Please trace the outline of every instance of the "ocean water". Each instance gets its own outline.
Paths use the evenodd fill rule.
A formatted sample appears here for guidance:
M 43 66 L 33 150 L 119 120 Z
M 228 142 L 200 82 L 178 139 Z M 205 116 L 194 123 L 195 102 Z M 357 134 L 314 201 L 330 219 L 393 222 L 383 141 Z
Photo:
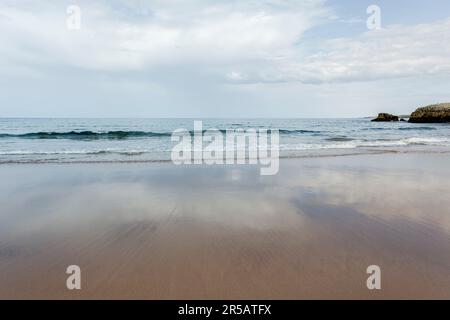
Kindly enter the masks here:
M 424 152 L 450 152 L 450 124 L 414 124 L 405 122 L 387 123 L 375 123 L 366 118 L 356 119 L 40 119 L 0 118 L 0 163 L 69 162 L 169 161 L 171 151 L 176 142 L 171 141 L 171 134 L 175 129 L 182 128 L 193 131 L 194 120 L 203 120 L 203 129 L 215 128 L 221 130 L 242 128 L 246 129 L 251 128 L 278 129 L 280 133 L 280 157 L 309 157 L 325 155 L 340 155 L 360 153 L 399 152 L 419 151 Z

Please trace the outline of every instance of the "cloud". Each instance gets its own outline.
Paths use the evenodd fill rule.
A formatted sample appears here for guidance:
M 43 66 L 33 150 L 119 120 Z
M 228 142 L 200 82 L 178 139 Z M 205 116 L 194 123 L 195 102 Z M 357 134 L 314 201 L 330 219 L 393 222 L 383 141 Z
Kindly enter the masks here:
M 14 2 L 7 2 L 1 6 L 0 26 L 2 31 L 1 39 L 3 46 L 0 51 L 1 67 L 5 74 L 15 76 L 36 76 L 40 70 L 59 68 L 77 68 L 94 71 L 117 72 L 127 71 L 138 72 L 154 68 L 194 65 L 224 82 L 239 83 L 268 83 L 281 82 L 322 83 L 366 81 L 448 73 L 450 69 L 450 19 L 432 23 L 413 26 L 393 26 L 377 31 L 370 31 L 352 38 L 327 39 L 322 41 L 303 39 L 303 34 L 320 24 L 340 19 L 320 0 L 215 1 L 195 0 L 188 1 L 174 0 L 166 1 L 156 0 L 143 2 L 117 1 L 78 2 L 81 12 L 81 30 L 70 30 L 66 28 L 66 6 L 40 1 L 19 5 Z
M 394 26 L 375 31 L 369 31 L 359 36 L 352 38 L 342 38 L 327 40 L 318 45 L 312 44 L 309 50 L 314 54 L 306 55 L 298 54 L 294 49 L 292 54 L 281 59 L 273 60 L 269 68 L 255 72 L 251 81 L 258 82 L 287 82 L 318 83 L 353 82 L 421 76 L 450 74 L 450 19 L 432 23 L 413 26 Z
M 36 0 L 3 0 L 0 4 L 0 79 L 2 90 L 0 96 L 1 116 L 180 116 L 319 116 L 364 115 L 377 112 L 380 105 L 391 111 L 408 112 L 412 106 L 448 100 L 450 69 L 450 19 L 438 21 L 429 18 L 427 24 L 411 25 L 384 25 L 382 30 L 370 31 L 366 29 L 366 10 L 355 11 L 352 3 L 332 4 L 333 0 L 138 0 L 79 0 L 67 2 Z M 67 8 L 72 3 L 81 8 L 81 30 L 66 29 Z
M 325 11 L 322 0 L 250 1 L 172 1 L 151 1 L 132 6 L 130 1 L 80 2 L 81 16 L 81 30 L 70 30 L 65 27 L 66 8 L 60 5 L 45 5 L 41 8 L 34 6 L 32 11 L 25 6 L 2 5 L 1 9 L 0 26 L 5 32 L 2 40 L 10 39 L 8 47 L 2 49 L 1 58 L 9 64 L 32 65 L 37 67 L 56 64 L 67 66 L 98 70 L 138 70 L 142 68 L 178 63 L 200 63 L 218 66 L 231 63 L 266 59 L 274 55 L 288 51 L 305 31 L 315 25 L 317 18 L 324 15 Z
M 227 78 L 233 81 L 240 81 L 245 80 L 245 76 L 239 72 L 233 71 L 226 75 Z

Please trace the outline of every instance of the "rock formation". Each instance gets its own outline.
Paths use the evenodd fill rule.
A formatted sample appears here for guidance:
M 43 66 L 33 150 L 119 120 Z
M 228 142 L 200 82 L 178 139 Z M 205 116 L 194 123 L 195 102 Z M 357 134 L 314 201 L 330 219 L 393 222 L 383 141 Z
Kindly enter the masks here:
M 379 113 L 378 117 L 377 118 L 372 120 L 373 121 L 382 122 L 399 121 L 399 117 L 391 114 L 385 113 Z
M 450 122 L 450 103 L 445 103 L 441 104 L 437 104 L 419 108 L 414 112 L 411 115 L 409 122 L 416 123 L 437 123 Z

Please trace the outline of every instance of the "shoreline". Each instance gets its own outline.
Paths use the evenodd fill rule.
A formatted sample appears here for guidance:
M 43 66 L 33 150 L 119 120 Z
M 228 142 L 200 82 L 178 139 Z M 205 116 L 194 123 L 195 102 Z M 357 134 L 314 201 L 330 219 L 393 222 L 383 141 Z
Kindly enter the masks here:
M 392 154 L 450 154 L 450 148 L 446 147 L 441 147 L 440 149 L 436 147 L 431 148 L 427 146 L 422 149 L 417 148 L 413 150 L 402 149 L 383 149 L 385 150 L 370 149 L 360 150 L 359 152 L 337 153 L 330 153 L 339 150 L 355 150 L 350 148 L 348 149 L 324 149 L 327 151 L 322 154 L 306 154 L 302 155 L 298 154 L 294 155 L 280 155 L 279 160 L 294 159 L 327 158 L 355 156 L 375 155 Z M 129 164 L 137 163 L 135 164 L 144 163 L 172 163 L 173 161 L 169 159 L 144 159 L 140 160 L 52 160 L 26 160 L 22 161 L 14 160 L 0 160 L 0 165 L 27 164 L 107 164 L 124 164 L 131 163 Z M 241 166 L 238 164 L 216 164 L 212 165 L 200 164 L 191 164 L 190 166 L 200 166 L 204 165 L 208 167 L 215 166 L 225 166 L 229 167 L 234 166 Z M 249 165 L 248 163 L 243 165 Z M 256 166 L 252 164 L 251 166 Z

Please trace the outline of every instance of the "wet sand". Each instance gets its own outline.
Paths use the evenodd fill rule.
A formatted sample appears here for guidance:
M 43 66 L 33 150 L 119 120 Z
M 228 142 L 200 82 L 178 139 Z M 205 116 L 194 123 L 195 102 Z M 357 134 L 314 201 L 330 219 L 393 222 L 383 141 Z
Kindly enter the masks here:
M 223 167 L 194 166 L 178 167 L 168 164 L 13 164 L 0 166 L 0 298 L 113 299 L 123 298 L 156 299 L 335 299 L 450 299 L 450 154 L 382 154 L 281 160 L 279 175 L 261 177 L 257 166 Z M 66 290 L 66 267 L 74 264 L 81 266 L 82 290 Z M 368 290 L 366 268 L 373 264 L 381 266 L 381 290 Z

